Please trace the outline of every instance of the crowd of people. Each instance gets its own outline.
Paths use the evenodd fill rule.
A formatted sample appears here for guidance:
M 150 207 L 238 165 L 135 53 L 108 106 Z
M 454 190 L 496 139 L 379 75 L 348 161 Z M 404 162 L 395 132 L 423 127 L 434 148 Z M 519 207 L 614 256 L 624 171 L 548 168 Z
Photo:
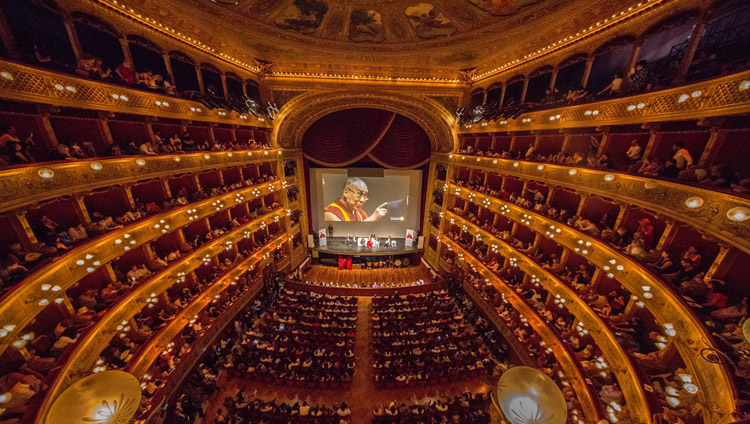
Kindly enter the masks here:
M 142 155 L 179 154 L 183 153 L 251 150 L 266 150 L 271 148 L 268 143 L 260 143 L 253 139 L 245 141 L 231 141 L 211 143 L 207 140 L 195 140 L 188 131 L 167 136 L 163 136 L 161 131 L 156 131 L 152 140 L 145 140 L 137 141 L 132 139 L 122 140 L 102 148 L 98 151 L 92 142 L 83 142 L 73 141 L 67 144 L 59 143 L 52 148 L 41 147 L 35 142 L 33 132 L 21 137 L 15 125 L 3 125 L 0 129 L 0 167 L 26 164 L 45 161 L 61 161 L 98 158 Z
M 547 155 L 538 153 L 533 144 L 524 152 L 507 150 L 500 152 L 489 150 L 478 150 L 469 144 L 457 150 L 457 154 L 508 159 L 520 159 L 535 162 L 556 164 L 599 169 L 610 169 L 648 177 L 678 180 L 683 183 L 699 185 L 708 188 L 730 190 L 737 194 L 745 195 L 750 193 L 750 177 L 724 163 L 718 163 L 708 166 L 699 165 L 682 142 L 677 142 L 672 145 L 672 156 L 668 159 L 649 158 L 643 155 L 644 147 L 637 139 L 632 140 L 623 157 L 611 157 L 606 153 L 598 153 L 599 142 L 592 136 L 589 150 L 585 153 L 578 152 L 570 153 L 559 152 Z
M 463 315 L 445 290 L 402 296 L 373 297 L 372 323 L 374 379 L 376 386 L 385 388 L 417 386 L 482 375 L 490 361 L 490 352 L 472 326 L 463 320 Z
M 270 308 L 242 339 L 242 355 L 238 356 L 236 364 L 237 371 L 257 380 L 287 382 L 304 387 L 330 389 L 350 386 L 354 372 L 354 340 L 356 328 L 357 298 L 301 292 L 285 289 L 279 293 Z
M 443 423 L 460 424 L 490 424 L 489 408 L 491 403 L 489 394 L 465 392 L 457 395 L 407 404 L 403 402 L 398 404 L 395 400 L 386 406 L 379 406 L 374 409 L 373 414 L 372 424 L 439 424 Z
M 697 314 L 703 317 L 708 327 L 716 330 L 715 335 L 720 338 L 725 334 L 734 338 L 723 347 L 745 367 L 749 363 L 743 351 L 745 345 L 739 336 L 741 324 L 747 316 L 746 298 L 731 302 L 718 281 L 704 279 L 707 266 L 702 264 L 701 249 L 693 245 L 677 256 L 665 249 L 658 255 L 654 249 L 656 242 L 653 226 L 648 218 L 642 218 L 636 231 L 625 231 L 621 226 L 617 232 L 610 227 L 614 224 L 606 216 L 596 224 L 586 218 L 573 216 L 562 222 L 603 240 L 635 258 L 661 276 L 663 280 L 684 296 L 688 296 Z M 531 243 L 520 240 L 507 230 L 500 230 L 492 225 L 492 218 L 480 219 L 475 212 L 456 207 L 455 213 L 491 232 L 554 274 L 564 283 L 568 285 L 599 315 L 615 336 L 619 344 L 633 353 L 633 359 L 646 369 L 655 371 L 649 374 L 656 393 L 662 400 L 670 398 L 669 391 L 677 391 L 686 396 L 678 376 L 685 373 L 684 369 L 670 367 L 663 355 L 669 341 L 654 324 L 644 317 L 627 313 L 626 308 L 631 298 L 625 289 L 619 289 L 602 291 L 591 284 L 594 272 L 592 264 L 584 263 L 573 266 L 563 263 L 557 253 L 547 252 Z M 492 253 L 485 242 L 477 239 L 467 232 L 460 232 L 454 229 L 447 234 L 485 264 L 535 308 L 538 314 L 564 336 L 591 379 L 600 387 L 600 396 L 610 402 L 614 401 L 621 405 L 624 399 L 618 384 L 599 377 L 601 352 L 593 341 L 584 337 L 569 316 L 559 315 L 547 292 L 532 280 L 524 282 L 523 276 L 508 266 L 501 268 L 505 260 Z M 511 201 L 534 211 L 534 204 L 544 203 L 544 197 L 537 192 L 528 194 L 532 201 L 518 195 Z M 686 417 L 690 415 L 683 404 L 664 406 L 668 412 Z M 529 333 L 522 328 L 513 330 L 519 340 L 525 340 Z
M 9 246 L 0 247 L 0 292 L 8 290 L 28 276 L 32 272 L 82 243 L 106 233 L 132 224 L 144 218 L 211 197 L 222 195 L 239 189 L 278 180 L 277 176 L 271 174 L 251 177 L 236 183 L 219 185 L 206 190 L 199 188 L 188 190 L 182 187 L 163 201 L 154 200 L 144 201 L 134 198 L 134 208 L 123 211 L 121 215 L 113 217 L 92 207 L 88 208 L 91 222 L 85 223 L 79 221 L 68 225 L 62 225 L 46 215 L 42 215 L 37 219 L 29 219 L 29 223 L 38 243 L 32 248 L 26 249 L 19 243 L 14 243 Z M 261 207 L 248 216 L 233 217 L 232 223 L 237 226 L 247 222 L 250 217 L 264 214 L 279 207 L 279 203 L 275 202 L 267 207 Z M 173 259 L 175 254 L 171 251 L 163 258 L 159 258 L 159 263 L 162 267 Z

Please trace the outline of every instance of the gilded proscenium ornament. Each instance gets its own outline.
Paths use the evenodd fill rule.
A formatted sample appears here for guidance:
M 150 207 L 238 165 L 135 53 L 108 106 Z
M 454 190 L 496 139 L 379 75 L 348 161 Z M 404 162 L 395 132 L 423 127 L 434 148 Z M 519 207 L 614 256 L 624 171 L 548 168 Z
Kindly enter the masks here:
M 189 322 L 209 305 L 215 297 L 223 292 L 244 273 L 254 269 L 259 268 L 264 259 L 264 255 L 272 251 L 277 247 L 282 245 L 287 240 L 282 236 L 264 246 L 264 248 L 233 266 L 231 270 L 225 274 L 182 309 L 178 313 L 169 323 L 150 339 L 148 343 L 142 346 L 135 352 L 136 356 L 128 363 L 126 370 L 140 379 L 148 370 L 153 363 L 163 351 L 163 348 L 179 334 Z
M 634 205 L 683 222 L 745 252 L 750 254 L 750 220 L 739 222 L 729 219 L 727 214 L 735 207 L 750 208 L 750 200 L 720 192 L 668 181 L 617 172 L 552 164 L 453 154 L 451 155 L 437 155 L 440 160 L 445 160 L 456 166 L 483 170 L 487 172 L 546 183 L 569 188 L 581 193 L 594 194 L 626 204 Z M 686 203 L 692 196 L 704 199 L 703 205 L 696 208 L 689 208 Z M 609 173 L 615 177 L 608 182 L 605 178 Z
M 126 87 L 44 70 L 0 59 L 0 97 L 13 100 L 111 112 L 116 112 L 196 121 L 213 122 L 261 127 L 267 127 L 271 124 L 266 120 L 262 121 L 251 114 L 241 114 L 235 111 L 224 111 L 220 115 L 218 109 L 209 109 L 202 103 Z
M 251 202 L 257 189 L 264 194 L 278 191 L 278 184 L 274 185 L 275 189 L 271 192 L 268 188 L 273 183 L 265 183 L 221 196 L 208 199 L 157 215 L 116 230 L 78 246 L 66 254 L 30 275 L 20 286 L 6 295 L 0 302 L 0 321 L 5 325 L 11 324 L 16 327 L 7 333 L 0 345 L 0 353 L 4 352 L 18 337 L 31 322 L 55 299 L 83 278 L 131 249 L 135 249 L 160 237 L 166 232 L 171 232 L 188 225 L 195 221 L 232 208 L 239 204 L 235 200 L 239 194 L 245 197 L 241 204 Z M 283 216 L 281 210 L 258 218 Z M 54 280 L 54 285 L 49 284 Z
M 203 259 L 207 254 L 210 259 L 225 251 L 225 242 L 230 241 L 235 244 L 244 238 L 246 231 L 254 232 L 264 227 L 264 223 L 281 212 L 256 219 L 206 244 L 171 264 L 169 268 L 129 292 L 126 297 L 118 302 L 85 333 L 79 337 L 78 341 L 46 392 L 42 405 L 36 415 L 35 423 L 42 423 L 47 415 L 52 400 L 79 377 L 89 372 L 94 366 L 101 352 L 105 349 L 116 334 L 116 328 L 121 322 L 130 320 L 147 305 L 152 293 L 158 296 L 173 286 L 180 273 L 186 275 L 204 264 Z M 260 255 L 262 251 L 258 251 L 254 255 Z M 283 233 L 278 239 L 285 238 Z
M 598 394 L 594 387 L 586 382 L 586 378 L 582 367 L 559 337 L 556 331 L 552 329 L 524 299 L 493 272 L 466 250 L 448 237 L 444 236 L 441 242 L 457 253 L 463 255 L 462 259 L 456 258 L 457 263 L 462 262 L 478 272 L 501 293 L 513 308 L 526 318 L 533 331 L 551 348 L 561 368 L 581 403 L 584 414 L 591 422 L 596 422 L 600 419 Z
M 621 388 L 630 412 L 633 422 L 646 424 L 651 422 L 651 408 L 638 373 L 632 359 L 628 354 L 619 344 L 615 336 L 603 321 L 590 306 L 583 301 L 575 291 L 565 284 L 556 276 L 502 240 L 452 212 L 447 212 L 444 219 L 453 219 L 457 225 L 465 227 L 467 232 L 475 237 L 479 236 L 488 245 L 497 246 L 497 252 L 504 257 L 516 262 L 518 267 L 530 276 L 535 276 L 542 287 L 548 292 L 550 296 L 565 300 L 564 307 L 574 316 L 585 325 L 609 366 L 608 370 L 614 374 Z
M 424 97 L 406 95 L 392 91 L 376 90 L 365 92 L 357 90 L 334 90 L 307 93 L 293 98 L 282 108 L 276 118 L 277 124 L 272 135 L 272 141 L 283 148 L 296 149 L 301 148 L 302 139 L 305 132 L 316 120 L 328 114 L 342 110 L 356 108 L 371 108 L 387 110 L 403 115 L 418 124 L 426 133 L 430 139 L 433 151 L 447 152 L 453 150 L 457 144 L 457 138 L 451 126 L 454 122 L 453 115 L 436 102 Z
M 699 395 L 718 407 L 720 414 L 730 415 L 734 403 L 732 385 L 729 374 L 723 366 L 706 361 L 701 358 L 701 351 L 706 348 L 717 349 L 710 342 L 710 332 L 694 314 L 678 293 L 674 292 L 657 276 L 630 257 L 599 240 L 564 224 L 537 213 L 508 202 L 465 188 L 450 184 L 450 192 L 455 193 L 460 187 L 460 192 L 456 196 L 502 216 L 556 242 L 562 246 L 582 256 L 600 269 L 603 273 L 618 281 L 624 288 L 644 302 L 644 306 L 656 319 L 660 326 L 669 323 L 675 327 L 676 335 L 672 338 L 677 342 L 676 346 L 690 373 L 696 377 L 698 386 L 702 389 Z
M 175 175 L 206 170 L 220 170 L 235 167 L 274 161 L 298 156 L 300 152 L 286 151 L 279 155 L 280 150 L 253 150 L 253 151 L 207 152 L 172 155 L 122 157 L 107 159 L 83 160 L 41 163 L 0 170 L 0 213 L 60 197 L 105 187 L 151 179 L 169 177 Z M 101 165 L 97 171 L 91 165 L 95 162 Z

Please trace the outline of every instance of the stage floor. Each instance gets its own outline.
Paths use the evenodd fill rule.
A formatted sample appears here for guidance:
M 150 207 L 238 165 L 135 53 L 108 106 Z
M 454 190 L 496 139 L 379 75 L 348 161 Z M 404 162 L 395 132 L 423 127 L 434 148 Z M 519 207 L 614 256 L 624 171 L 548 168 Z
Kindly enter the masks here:
M 319 246 L 318 242 L 313 249 L 323 253 L 340 255 L 363 256 L 394 255 L 415 253 L 419 251 L 416 240 L 415 239 L 412 247 L 405 247 L 405 238 L 397 239 L 391 239 L 396 241 L 396 247 L 386 247 L 382 246 L 378 247 L 350 246 L 345 243 L 346 237 L 328 237 L 326 246 Z

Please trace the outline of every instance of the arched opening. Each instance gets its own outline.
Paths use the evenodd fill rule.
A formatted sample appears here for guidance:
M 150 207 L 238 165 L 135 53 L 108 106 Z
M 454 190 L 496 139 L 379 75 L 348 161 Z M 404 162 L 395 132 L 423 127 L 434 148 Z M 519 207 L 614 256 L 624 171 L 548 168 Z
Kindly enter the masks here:
M 505 107 L 519 104 L 523 93 L 523 89 L 525 77 L 521 75 L 516 75 L 518 76 L 513 77 L 506 82 L 506 93 L 504 98 L 503 105 Z
M 662 87 L 670 85 L 679 67 L 682 58 L 685 52 L 699 14 L 699 11 L 688 11 L 670 17 L 654 25 L 644 32 L 642 45 L 639 52 L 638 61 L 646 61 L 649 74 L 653 84 Z
M 163 55 L 161 48 L 157 45 L 149 40 L 135 35 L 128 36 L 129 46 L 134 67 L 136 72 L 143 73 L 148 73 L 149 71 L 154 75 L 161 75 L 165 80 L 169 80 Z
M 470 102 L 470 110 L 472 110 L 476 107 L 482 105 L 484 102 L 484 90 L 480 89 L 477 89 L 471 93 Z
M 588 55 L 582 53 L 570 57 L 562 61 L 558 66 L 558 71 L 555 84 L 555 88 L 562 94 L 566 94 L 570 90 L 575 89 L 582 85 L 582 81 L 586 67 Z
M 224 99 L 223 85 L 221 79 L 221 71 L 213 65 L 208 63 L 203 63 L 200 65 L 204 88 L 207 94 Z
M 545 91 L 549 88 L 551 80 L 553 67 L 549 66 L 545 66 L 534 71 L 529 76 L 529 82 L 525 99 L 525 103 L 539 103 L 545 95 Z
M 750 56 L 750 3 L 742 0 L 728 0 L 719 5 L 712 10 L 692 62 L 686 80 L 693 81 L 707 79 L 723 73 L 732 73 L 746 69 L 745 62 Z
M 502 91 L 503 87 L 501 83 L 497 83 L 490 86 L 487 90 L 486 103 L 490 109 L 498 109 L 499 105 L 502 95 Z
M 597 93 L 605 88 L 612 81 L 617 73 L 622 77 L 629 57 L 632 51 L 635 38 L 631 36 L 624 36 L 608 42 L 596 49 L 593 55 L 595 57 L 587 87 L 589 93 Z
M 119 40 L 122 37 L 120 33 L 108 24 L 90 15 L 80 12 L 73 12 L 72 17 L 74 22 L 74 26 L 80 42 L 81 48 L 84 54 L 101 59 L 104 66 L 113 71 L 123 62 L 124 58 L 122 47 Z
M 260 89 L 258 83 L 249 79 L 245 81 L 246 94 L 248 98 L 255 101 L 255 102 L 259 103 L 261 102 Z
M 194 62 L 189 56 L 177 51 L 170 52 L 170 63 L 174 77 L 176 87 L 181 93 L 194 92 L 200 92 L 200 87 L 197 72 Z
M 24 61 L 31 64 L 63 72 L 74 72 L 77 65 L 74 52 L 59 9 L 53 0 L 0 0 L 3 11 L 20 54 Z

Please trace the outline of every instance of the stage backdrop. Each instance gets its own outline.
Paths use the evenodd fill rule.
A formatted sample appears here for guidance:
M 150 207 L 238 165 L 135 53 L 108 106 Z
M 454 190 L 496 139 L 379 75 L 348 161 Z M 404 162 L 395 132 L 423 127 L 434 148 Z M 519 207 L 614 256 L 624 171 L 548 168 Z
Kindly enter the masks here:
M 422 170 L 391 170 L 379 168 L 350 168 L 346 169 L 310 168 L 310 190 L 313 228 L 326 228 L 331 224 L 334 229 L 334 237 L 343 237 L 348 234 L 362 236 L 373 234 L 386 237 L 404 238 L 407 229 L 419 229 L 419 221 L 422 175 Z M 364 220 L 378 218 L 375 222 Z

